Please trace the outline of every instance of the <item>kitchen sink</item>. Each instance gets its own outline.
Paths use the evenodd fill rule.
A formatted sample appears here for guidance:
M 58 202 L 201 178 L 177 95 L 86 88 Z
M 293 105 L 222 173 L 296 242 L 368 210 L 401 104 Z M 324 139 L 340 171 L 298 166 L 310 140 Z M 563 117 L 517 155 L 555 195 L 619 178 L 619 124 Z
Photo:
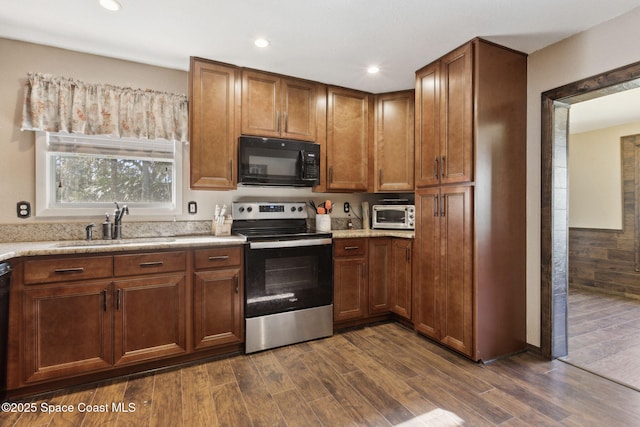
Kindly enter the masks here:
M 127 239 L 105 240 L 92 240 L 72 241 L 68 241 L 57 243 L 55 247 L 64 248 L 99 247 L 103 246 L 130 245 L 135 245 L 149 243 L 164 243 L 173 242 L 177 239 L 169 237 L 152 237 L 150 238 L 133 238 Z

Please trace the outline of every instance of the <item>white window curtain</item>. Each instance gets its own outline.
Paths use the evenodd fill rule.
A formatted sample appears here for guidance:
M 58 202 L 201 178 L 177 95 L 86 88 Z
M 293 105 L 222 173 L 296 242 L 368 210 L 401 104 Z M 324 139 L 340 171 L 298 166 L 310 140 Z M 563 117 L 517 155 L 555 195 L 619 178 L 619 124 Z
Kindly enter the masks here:
M 186 95 L 119 87 L 106 84 L 90 84 L 70 78 L 52 76 L 48 74 L 28 73 L 24 99 L 22 130 L 77 133 L 88 135 L 106 135 L 125 138 L 164 139 L 184 142 L 188 142 L 188 101 Z

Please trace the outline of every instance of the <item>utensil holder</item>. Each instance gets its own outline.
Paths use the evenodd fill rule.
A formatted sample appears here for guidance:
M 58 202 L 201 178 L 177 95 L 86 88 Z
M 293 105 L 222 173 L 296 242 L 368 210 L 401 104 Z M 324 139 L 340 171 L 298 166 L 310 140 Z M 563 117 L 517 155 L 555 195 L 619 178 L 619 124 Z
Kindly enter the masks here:
M 231 236 L 231 226 L 233 221 L 232 218 L 225 218 L 223 222 L 218 222 L 214 220 L 212 222 L 212 234 L 216 236 Z
M 331 215 L 329 214 L 316 214 L 316 231 L 327 232 L 331 231 Z

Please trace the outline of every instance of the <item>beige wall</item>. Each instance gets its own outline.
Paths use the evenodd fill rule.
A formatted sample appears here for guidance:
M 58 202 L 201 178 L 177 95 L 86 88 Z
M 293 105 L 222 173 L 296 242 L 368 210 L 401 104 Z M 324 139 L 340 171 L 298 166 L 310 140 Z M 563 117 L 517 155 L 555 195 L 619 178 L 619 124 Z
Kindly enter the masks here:
M 0 38 L 0 142 L 2 149 L 0 162 L 0 224 L 23 224 L 29 222 L 96 222 L 97 218 L 40 218 L 18 219 L 16 213 L 16 203 L 23 200 L 30 201 L 35 207 L 35 173 L 34 132 L 20 130 L 24 86 L 28 72 L 39 72 L 80 79 L 92 83 L 107 83 L 122 86 L 188 94 L 188 72 L 175 70 L 34 44 Z M 330 197 L 340 206 L 346 201 L 358 207 L 363 197 L 359 195 L 336 195 L 314 194 L 308 189 L 255 188 L 247 187 L 232 191 L 193 191 L 189 189 L 189 165 L 188 144 L 184 147 L 183 196 L 184 214 L 174 219 L 181 220 L 211 220 L 215 204 L 228 204 L 241 198 L 315 200 Z M 175 218 L 152 217 L 146 218 L 137 215 L 133 209 L 126 221 L 170 220 Z M 186 203 L 192 200 L 198 202 L 198 215 L 186 214 Z M 340 208 L 332 214 L 338 217 L 347 217 Z
M 569 135 L 569 226 L 579 228 L 606 229 L 620 230 L 623 226 L 622 179 L 621 156 L 621 137 L 640 133 L 640 123 L 624 125 Z
M 634 41 L 640 40 L 640 7 L 631 12 L 546 48 L 530 54 L 528 64 L 527 174 L 527 342 L 536 346 L 540 346 L 540 207 L 541 189 L 540 185 L 541 151 L 541 93 L 560 86 L 619 67 L 640 61 L 640 45 Z

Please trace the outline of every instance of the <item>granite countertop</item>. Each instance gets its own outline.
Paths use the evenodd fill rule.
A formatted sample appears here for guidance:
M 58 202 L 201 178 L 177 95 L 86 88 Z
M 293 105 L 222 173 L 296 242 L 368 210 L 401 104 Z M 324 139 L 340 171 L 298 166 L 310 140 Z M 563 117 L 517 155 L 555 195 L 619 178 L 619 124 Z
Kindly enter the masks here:
M 225 236 L 201 235 L 194 236 L 156 237 L 115 240 L 94 240 L 90 241 L 82 240 L 22 242 L 0 243 L 0 261 L 8 260 L 12 258 L 28 256 L 100 253 L 139 250 L 151 250 L 194 247 L 203 247 L 221 245 L 240 245 L 246 242 L 246 237 L 237 235 Z M 331 230 L 333 238 L 392 237 L 415 239 L 415 232 L 411 230 L 377 230 L 354 229 L 350 230 Z
M 25 242 L 0 243 L 0 261 L 18 257 L 27 256 L 74 254 L 79 254 L 113 252 L 120 252 L 124 250 L 142 250 L 147 249 L 152 250 L 191 247 L 204 247 L 220 245 L 240 245 L 246 242 L 246 237 L 237 235 L 226 236 L 199 235 L 195 236 L 158 237 L 115 240 L 94 240 L 90 241 L 82 240 L 60 241 Z
M 415 238 L 415 230 L 384 230 L 378 229 L 374 230 L 370 229 L 352 229 L 350 230 L 331 230 L 333 238 L 351 238 L 374 237 L 394 237 L 411 239 Z

